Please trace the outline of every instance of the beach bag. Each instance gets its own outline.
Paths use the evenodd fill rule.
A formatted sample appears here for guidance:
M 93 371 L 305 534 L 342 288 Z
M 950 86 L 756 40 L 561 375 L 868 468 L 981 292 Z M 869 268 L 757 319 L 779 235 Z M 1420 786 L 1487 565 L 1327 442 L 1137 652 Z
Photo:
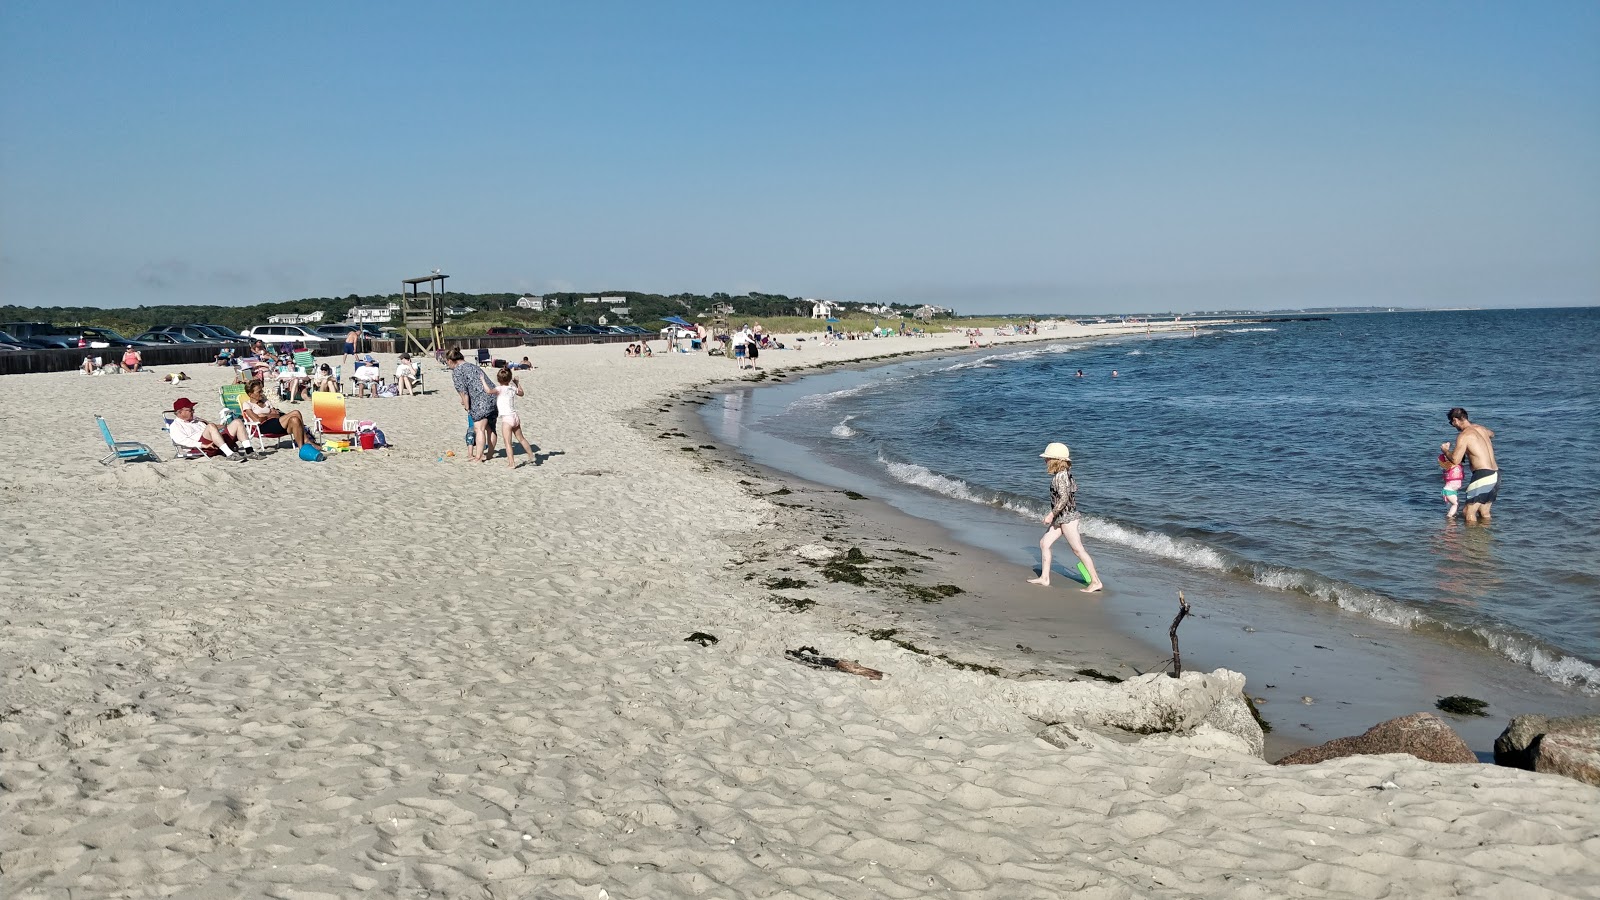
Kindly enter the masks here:
M 381 398 L 391 398 L 400 396 L 398 385 L 392 384 L 385 384 L 379 388 L 377 396 Z
M 300 459 L 304 461 L 317 462 L 324 461 L 326 457 L 316 446 L 310 443 L 305 443 L 299 449 L 298 454 Z

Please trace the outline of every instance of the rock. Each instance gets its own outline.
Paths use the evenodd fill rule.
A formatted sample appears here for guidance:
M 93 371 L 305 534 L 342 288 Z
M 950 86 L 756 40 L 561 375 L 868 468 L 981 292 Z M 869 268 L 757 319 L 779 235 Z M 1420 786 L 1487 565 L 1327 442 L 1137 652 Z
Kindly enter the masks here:
M 1297 751 L 1280 759 L 1277 765 L 1304 765 L 1355 755 L 1373 755 L 1391 753 L 1405 753 L 1427 761 L 1443 763 L 1474 763 L 1478 760 L 1465 742 L 1449 725 L 1431 713 L 1421 712 L 1380 723 L 1359 736 L 1339 738 L 1318 746 Z
M 1177 679 L 1158 672 L 1139 676 L 1117 684 L 1082 681 L 1005 682 L 996 686 L 1002 696 L 1027 716 L 1040 721 L 1071 724 L 1089 729 L 1112 729 L 1134 735 L 1170 734 L 1187 735 L 1204 723 L 1234 735 L 1247 747 L 1261 747 L 1263 734 L 1241 699 L 1246 678 L 1240 673 L 1219 669 L 1207 674 L 1187 670 Z
M 1582 716 L 1548 717 L 1540 715 L 1526 715 L 1513 718 L 1494 744 L 1494 757 L 1496 765 L 1534 770 L 1534 746 L 1542 735 L 1550 734 L 1587 733 L 1591 744 L 1595 741 L 1594 735 L 1600 734 L 1600 716 Z
M 1264 755 L 1264 733 L 1242 697 L 1227 697 L 1217 704 L 1202 722 L 1243 740 L 1249 748 L 1249 752 L 1258 758 Z
M 1537 772 L 1560 775 L 1600 788 L 1600 733 L 1592 730 L 1586 735 L 1575 732 L 1558 734 L 1548 733 L 1539 738 L 1534 748 L 1533 770 Z

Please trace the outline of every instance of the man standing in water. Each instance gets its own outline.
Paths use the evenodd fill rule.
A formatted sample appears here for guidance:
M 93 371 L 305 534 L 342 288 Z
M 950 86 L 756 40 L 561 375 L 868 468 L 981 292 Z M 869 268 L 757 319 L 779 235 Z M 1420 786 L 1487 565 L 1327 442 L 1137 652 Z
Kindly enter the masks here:
M 1490 521 L 1492 503 L 1497 499 L 1498 473 L 1491 439 L 1495 433 L 1490 429 L 1470 422 L 1466 409 L 1456 407 L 1448 411 L 1448 421 L 1460 433 L 1449 456 L 1452 465 L 1461 465 L 1464 459 L 1473 473 L 1462 496 L 1463 513 L 1466 524 Z

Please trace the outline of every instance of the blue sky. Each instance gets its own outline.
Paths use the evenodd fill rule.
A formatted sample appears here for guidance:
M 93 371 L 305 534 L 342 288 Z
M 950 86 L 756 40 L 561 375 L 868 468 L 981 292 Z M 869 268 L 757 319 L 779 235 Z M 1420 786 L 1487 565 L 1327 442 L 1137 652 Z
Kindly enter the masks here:
M 0 22 L 0 302 L 26 305 L 240 303 L 398 291 L 400 279 L 443 268 L 460 291 L 762 291 L 857 300 L 943 303 L 963 311 L 1114 311 L 1365 304 L 1522 306 L 1600 303 L 1600 3 L 886 3 L 88 3 L 5 1 Z

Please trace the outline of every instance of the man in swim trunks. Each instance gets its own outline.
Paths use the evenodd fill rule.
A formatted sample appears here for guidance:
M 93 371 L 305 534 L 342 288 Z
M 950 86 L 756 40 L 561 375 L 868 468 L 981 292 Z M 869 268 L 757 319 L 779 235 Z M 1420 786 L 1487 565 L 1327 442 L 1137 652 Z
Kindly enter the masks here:
M 1491 439 L 1495 433 L 1490 429 L 1470 422 L 1466 409 L 1455 407 L 1448 412 L 1449 423 L 1460 432 L 1450 455 L 1452 465 L 1466 464 L 1473 472 L 1461 497 L 1465 523 L 1490 522 L 1492 503 L 1497 499 L 1498 485 L 1498 473 Z

